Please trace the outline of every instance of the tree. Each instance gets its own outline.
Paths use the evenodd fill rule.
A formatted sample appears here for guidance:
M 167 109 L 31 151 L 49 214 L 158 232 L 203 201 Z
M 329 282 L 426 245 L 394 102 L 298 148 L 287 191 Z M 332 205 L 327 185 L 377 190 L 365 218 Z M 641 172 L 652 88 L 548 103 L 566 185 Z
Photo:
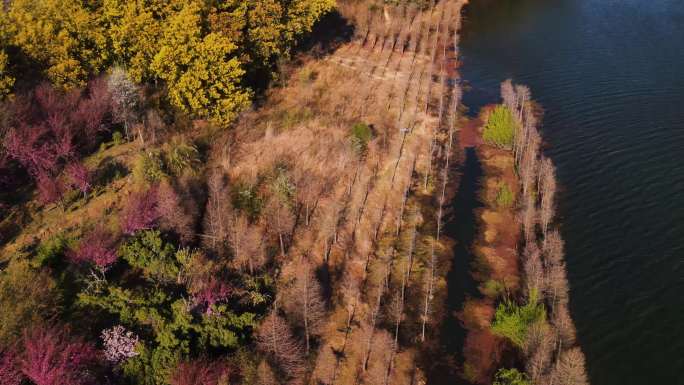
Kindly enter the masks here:
M 539 191 L 541 195 L 540 214 L 540 222 L 542 229 L 542 234 L 546 234 L 548 230 L 548 227 L 552 220 L 555 213 L 554 206 L 554 200 L 557 187 L 556 182 L 555 169 L 551 160 L 547 158 L 542 158 L 540 162 L 539 181 Z
M 233 253 L 233 264 L 242 271 L 246 267 L 252 276 L 256 270 L 261 268 L 266 262 L 266 255 L 263 230 L 259 226 L 250 225 L 248 220 L 245 215 L 237 213 L 233 215 L 229 232 L 228 240 Z
M 0 351 L 0 385 L 20 385 L 22 381 L 23 377 L 18 367 L 16 352 L 12 348 L 7 348 Z
M 233 214 L 233 208 L 230 201 L 228 177 L 223 171 L 217 169 L 210 173 L 207 181 L 208 197 L 205 210 L 203 229 L 204 233 L 203 243 L 206 248 L 214 252 L 220 256 L 224 256 L 228 249 L 226 244 L 228 239 L 229 233 L 228 225 L 230 216 Z
M 56 283 L 47 271 L 31 269 L 28 259 L 20 258 L 13 258 L 6 267 L 0 273 L 0 323 L 0 346 L 9 346 L 11 342 L 20 338 L 22 330 L 27 327 L 31 327 L 41 321 L 56 316 L 60 309 L 61 295 Z
M 286 322 L 277 314 L 275 307 L 262 322 L 257 332 L 257 343 L 260 349 L 268 354 L 281 371 L 290 378 L 298 378 L 302 373 L 304 366 L 302 348 L 300 342 L 296 340 Z
M 23 340 L 23 352 L 20 362 L 21 371 L 36 385 L 75 385 L 88 383 L 91 379 L 87 369 L 97 364 L 97 352 L 92 346 L 77 339 L 72 338 L 65 329 L 57 327 L 35 327 L 24 332 Z
M 310 342 L 311 336 L 319 333 L 325 319 L 325 303 L 322 297 L 320 285 L 309 262 L 304 259 L 296 269 L 296 273 L 295 282 L 288 292 L 287 299 L 288 297 L 287 307 L 294 320 L 303 326 L 304 330 L 306 354 L 308 355 L 310 350 Z
M 157 193 L 158 197 L 158 204 L 159 224 L 161 229 L 168 231 L 174 231 L 180 238 L 181 244 L 186 245 L 191 243 L 195 238 L 195 219 L 193 215 L 192 198 L 183 199 L 172 185 L 164 181 L 159 185 Z
M 3 48 L 0 52 L 0 100 L 2 99 L 11 93 L 15 80 L 9 73 L 9 59 L 7 54 Z
M 172 282 L 178 279 L 181 266 L 176 255 L 182 251 L 176 252 L 176 247 L 165 239 L 158 230 L 146 230 L 138 232 L 124 244 L 120 247 L 119 252 L 122 258 L 129 263 L 132 267 L 141 269 L 146 278 L 154 282 Z
M 137 335 L 130 331 L 128 331 L 121 325 L 117 325 L 111 328 L 103 330 L 101 334 L 101 338 L 104 346 L 104 353 L 106 360 L 114 364 L 117 364 L 129 358 L 137 356 L 139 353 L 135 350 L 139 340 Z
M 284 257 L 286 253 L 286 248 L 285 243 L 286 237 L 290 234 L 293 229 L 295 219 L 289 206 L 278 196 L 274 195 L 268 202 L 265 209 L 265 215 L 267 219 L 268 227 L 269 231 L 278 238 L 280 248 L 281 256 Z
M 66 0 L 48 0 L 44 1 L 24 0 L 11 1 L 7 15 L 9 20 L 15 27 L 11 37 L 11 43 L 21 48 L 27 56 L 44 66 L 47 77 L 55 84 L 61 87 L 72 88 L 84 85 L 89 75 L 98 72 L 108 59 L 107 41 L 103 28 L 98 19 L 99 15 L 81 2 Z
M 126 138 L 130 140 L 129 128 L 137 119 L 137 110 L 140 103 L 139 90 L 137 86 L 130 80 L 128 75 L 124 69 L 120 67 L 115 67 L 107 79 L 107 85 L 112 97 L 112 108 L 115 120 L 124 124 Z
M 545 321 L 546 317 L 546 312 L 543 304 L 539 303 L 537 293 L 532 292 L 526 304 L 519 305 L 509 300 L 504 301 L 498 307 L 491 325 L 492 332 L 499 336 L 508 338 L 513 344 L 521 348 L 525 346 L 529 329 L 534 323 Z
M 539 383 L 539 381 L 547 372 L 550 368 L 556 342 L 556 337 L 551 327 L 546 322 L 539 322 L 532 325 L 529 330 L 524 350 L 526 358 L 526 371 L 533 383 Z
M 572 348 L 562 353 L 558 362 L 551 373 L 551 377 L 555 385 L 589 385 L 585 367 L 585 360 L 584 355 L 579 348 Z
M 495 376 L 494 381 L 492 385 L 531 385 L 531 384 L 526 375 L 520 372 L 516 368 L 508 369 L 503 368 L 498 370 Z
M 483 140 L 492 145 L 505 149 L 512 149 L 518 125 L 514 117 L 509 109 L 502 105 L 497 105 L 490 114 L 482 134 Z
M 231 372 L 230 368 L 225 364 L 221 362 L 209 362 L 196 360 L 192 361 L 181 362 L 174 371 L 169 381 L 171 385 L 219 385 L 227 383 L 228 378 Z
M 85 197 L 92 187 L 91 182 L 91 174 L 88 168 L 81 163 L 73 163 L 69 164 L 66 168 L 66 172 L 70 182 L 71 186 L 79 190 Z
M 122 211 L 120 219 L 121 223 L 121 228 L 124 233 L 130 235 L 140 230 L 148 230 L 153 228 L 159 218 L 158 201 L 157 189 L 153 187 L 145 191 L 135 192 L 129 195 L 127 204 Z
M 160 49 L 154 58 L 151 68 L 157 76 L 167 82 L 169 98 L 172 104 L 184 111 L 200 117 L 209 118 L 218 124 L 225 125 L 231 122 L 236 116 L 238 112 L 249 104 L 251 97 L 251 92 L 240 85 L 241 79 L 245 72 L 237 58 L 228 56 L 236 50 L 237 46 L 226 37 L 216 33 L 204 34 L 202 30 L 201 10 L 196 3 L 190 3 L 166 21 L 166 27 L 162 38 L 159 42 Z
M 541 256 L 540 251 L 535 242 L 525 244 L 524 261 L 525 280 L 527 287 L 527 293 L 532 293 L 533 291 L 537 293 L 542 293 L 544 285 L 544 271 L 540 256 Z
M 95 266 L 103 275 L 118 258 L 116 251 L 116 238 L 110 233 L 100 226 L 83 236 L 76 249 L 69 253 L 70 259 L 77 263 L 86 263 Z

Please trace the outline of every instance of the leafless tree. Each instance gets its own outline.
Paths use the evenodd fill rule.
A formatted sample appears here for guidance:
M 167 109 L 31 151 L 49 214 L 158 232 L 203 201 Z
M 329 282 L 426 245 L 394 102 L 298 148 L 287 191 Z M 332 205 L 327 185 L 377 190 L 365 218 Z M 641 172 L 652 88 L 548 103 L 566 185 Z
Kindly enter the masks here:
M 277 236 L 280 246 L 281 256 L 284 257 L 286 252 L 285 247 L 285 239 L 293 229 L 295 219 L 290 207 L 279 198 L 274 196 L 269 201 L 265 209 L 265 216 L 266 214 L 268 228 L 270 232 Z
M 511 79 L 508 79 L 501 83 L 501 96 L 503 100 L 505 106 L 509 109 L 511 113 L 516 113 L 517 105 L 517 97 Z
M 258 346 L 263 352 L 267 353 L 280 370 L 290 378 L 298 378 L 302 375 L 304 367 L 303 357 L 304 355 L 302 347 L 299 341 L 294 337 L 290 328 L 285 320 L 277 314 L 276 306 L 262 322 L 257 332 L 257 342 Z
M 544 273 L 541 258 L 541 253 L 535 242 L 525 244 L 525 255 L 524 264 L 525 280 L 527 287 L 527 292 L 531 294 L 533 290 L 538 294 L 542 294 L 542 292 L 544 281 Z
M 228 230 L 229 219 L 232 214 L 232 205 L 230 201 L 228 182 L 228 177 L 224 172 L 217 169 L 212 172 L 209 177 L 207 182 L 208 192 L 208 198 L 204 218 L 204 230 L 203 239 L 205 247 L 220 255 L 225 256 L 227 249 L 226 244 L 228 236 Z
M 298 310 L 294 312 L 294 318 L 297 322 L 302 324 L 304 328 L 306 355 L 310 350 L 310 340 L 313 335 L 317 335 L 320 331 L 326 316 L 325 302 L 322 297 L 320 284 L 314 273 L 312 267 L 308 261 L 304 260 L 297 269 L 297 273 L 293 287 L 288 296 Z
M 522 212 L 520 214 L 520 222 L 522 223 L 525 240 L 528 244 L 533 242 L 535 238 L 535 228 L 537 220 L 537 213 L 536 206 L 534 202 L 534 197 L 527 195 L 525 198 L 525 202 L 522 208 Z
M 541 196 L 540 213 L 540 224 L 542 228 L 542 234 L 547 234 L 549 223 L 553 220 L 554 212 L 554 200 L 557 188 L 556 183 L 555 168 L 551 160 L 543 157 L 540 163 L 539 182 L 539 191 Z
M 534 384 L 543 383 L 539 380 L 547 373 L 551 366 L 554 348 L 556 345 L 556 337 L 548 324 L 540 322 L 533 325 L 528 332 L 525 348 L 525 354 L 527 358 L 526 365 L 526 371 Z
M 233 253 L 233 263 L 238 269 L 242 270 L 247 267 L 251 275 L 266 263 L 266 255 L 263 230 L 259 227 L 255 225 L 251 225 L 245 216 L 234 213 L 231 219 L 231 227 L 228 233 L 228 241 Z
M 563 347 L 567 347 L 571 346 L 575 343 L 576 335 L 576 331 L 566 303 L 562 303 L 555 306 L 552 313 L 552 323 L 559 337 L 559 344 Z
M 585 363 L 585 358 L 580 348 L 576 347 L 565 351 L 561 354 L 558 362 L 551 374 L 551 379 L 554 385 L 587 385 L 589 384 L 586 372 Z
M 566 302 L 568 298 L 568 284 L 565 269 L 565 263 L 553 264 L 545 269 L 546 277 L 546 291 L 548 296 L 551 300 L 551 304 L 555 309 L 557 302 Z
M 257 367 L 256 377 L 257 376 L 258 385 L 280 385 L 279 381 L 276 380 L 276 376 L 273 370 L 270 365 L 266 360 L 262 360 Z
M 549 266 L 553 264 L 559 264 L 563 262 L 564 256 L 564 243 L 558 230 L 554 230 L 545 234 L 545 236 L 542 249 L 544 257 L 544 265 Z

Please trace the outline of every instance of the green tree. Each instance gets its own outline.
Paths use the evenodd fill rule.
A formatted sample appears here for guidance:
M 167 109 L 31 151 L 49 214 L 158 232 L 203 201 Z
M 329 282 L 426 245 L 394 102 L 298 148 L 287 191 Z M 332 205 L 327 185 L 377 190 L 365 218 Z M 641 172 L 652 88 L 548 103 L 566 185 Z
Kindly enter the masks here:
M 59 311 L 60 303 L 60 294 L 55 282 L 46 271 L 33 269 L 25 258 L 14 258 L 0 274 L 0 323 L 0 346 L 7 346 L 21 335 L 21 331 L 25 328 L 55 315 Z
M 499 336 L 507 338 L 515 345 L 520 348 L 524 347 L 528 333 L 529 328 L 534 324 L 538 322 L 544 322 L 546 318 L 546 312 L 543 304 L 539 303 L 537 291 L 532 291 L 527 303 L 523 305 L 519 305 L 509 300 L 502 302 L 497 309 L 491 327 L 493 333 Z
M 527 375 L 518 371 L 518 370 L 514 368 L 508 369 L 502 368 L 497 371 L 494 381 L 491 385 L 530 385 Z
M 201 8 L 192 2 L 167 21 L 163 37 L 159 43 L 161 49 L 152 62 L 152 69 L 158 77 L 167 81 L 168 96 L 172 104 L 184 111 L 200 117 L 205 117 L 219 124 L 228 124 L 235 118 L 238 112 L 249 104 L 251 97 L 251 92 L 240 85 L 241 79 L 245 72 L 237 58 L 229 56 L 238 47 L 227 38 L 217 33 L 203 34 Z
M 483 139 L 489 144 L 506 149 L 512 149 L 517 128 L 517 123 L 514 117 L 508 108 L 502 105 L 497 105 L 491 113 L 484 128 L 483 135 Z
M 133 267 L 141 269 L 146 277 L 151 280 L 163 282 L 170 282 L 176 280 L 180 270 L 180 265 L 176 258 L 176 250 L 173 244 L 164 240 L 158 230 L 147 230 L 138 232 L 135 236 L 120 248 L 120 255 L 125 260 Z

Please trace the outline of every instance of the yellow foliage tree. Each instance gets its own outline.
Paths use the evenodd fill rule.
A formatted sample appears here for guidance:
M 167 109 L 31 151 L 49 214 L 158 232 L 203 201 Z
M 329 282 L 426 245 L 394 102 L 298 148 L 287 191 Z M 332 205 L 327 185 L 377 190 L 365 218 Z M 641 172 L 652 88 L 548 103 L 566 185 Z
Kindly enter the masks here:
M 11 28 L 11 43 L 21 48 L 26 55 L 44 67 L 46 75 L 54 84 L 67 88 L 84 85 L 89 74 L 99 72 L 108 59 L 107 38 L 98 12 L 85 6 L 83 2 L 71 0 L 12 0 L 7 15 Z
M 177 107 L 196 116 L 205 117 L 219 124 L 226 124 L 233 120 L 239 111 L 250 103 L 251 92 L 240 85 L 241 79 L 245 72 L 237 58 L 229 56 L 238 47 L 227 38 L 217 33 L 203 35 L 202 26 L 201 9 L 196 3 L 190 3 L 179 12 L 167 20 L 163 38 L 159 41 L 160 51 L 154 58 L 151 68 L 157 76 L 167 82 L 169 100 Z

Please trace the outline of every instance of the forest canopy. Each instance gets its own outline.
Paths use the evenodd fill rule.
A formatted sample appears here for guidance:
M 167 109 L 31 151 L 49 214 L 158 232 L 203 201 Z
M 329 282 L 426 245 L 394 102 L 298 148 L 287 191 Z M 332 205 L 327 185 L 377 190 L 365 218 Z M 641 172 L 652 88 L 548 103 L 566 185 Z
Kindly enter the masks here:
M 6 10 L 0 14 L 0 96 L 10 94 L 14 88 L 21 89 L 33 86 L 37 75 L 66 90 L 84 86 L 89 79 L 115 65 L 123 66 L 134 83 L 164 83 L 168 92 L 168 103 L 194 117 L 205 118 L 224 125 L 232 121 L 238 112 L 250 103 L 254 80 L 269 77 L 278 59 L 288 55 L 299 37 L 310 31 L 317 20 L 334 7 L 334 0 L 139 0 L 135 1 L 107 0 L 97 2 L 73 0 L 16 0 L 8 3 Z

